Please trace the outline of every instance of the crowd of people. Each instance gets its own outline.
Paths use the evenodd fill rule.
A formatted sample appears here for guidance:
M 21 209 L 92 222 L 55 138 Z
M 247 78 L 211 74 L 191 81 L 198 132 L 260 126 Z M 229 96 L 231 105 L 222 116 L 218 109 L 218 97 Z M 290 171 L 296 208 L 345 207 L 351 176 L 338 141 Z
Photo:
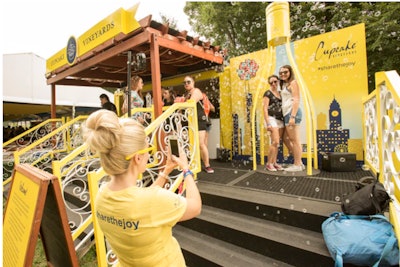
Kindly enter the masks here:
M 3 142 L 5 142 L 23 133 L 30 128 L 26 127 L 25 127 L 21 125 L 17 125 L 19 126 L 3 126 Z

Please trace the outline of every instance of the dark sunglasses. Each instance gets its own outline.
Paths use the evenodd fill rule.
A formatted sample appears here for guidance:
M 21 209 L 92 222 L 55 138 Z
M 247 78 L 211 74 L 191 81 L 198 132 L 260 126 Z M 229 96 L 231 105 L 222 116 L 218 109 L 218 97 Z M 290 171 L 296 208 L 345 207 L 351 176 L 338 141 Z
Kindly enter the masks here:
M 278 83 L 278 80 L 274 80 L 276 81 L 269 82 L 270 85 Z
M 279 75 L 287 74 L 289 71 L 281 71 L 283 72 L 279 72 Z
M 191 81 L 189 80 L 187 81 L 183 81 L 183 84 L 191 84 Z

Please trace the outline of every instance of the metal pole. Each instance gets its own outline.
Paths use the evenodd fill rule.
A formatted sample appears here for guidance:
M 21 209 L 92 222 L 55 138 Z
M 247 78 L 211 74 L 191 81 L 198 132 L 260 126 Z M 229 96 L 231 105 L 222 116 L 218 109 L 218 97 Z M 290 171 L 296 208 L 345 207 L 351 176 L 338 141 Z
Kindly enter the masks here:
M 131 117 L 131 75 L 132 57 L 132 51 L 128 51 L 127 66 L 127 96 L 128 100 L 127 102 L 128 108 L 128 117 Z

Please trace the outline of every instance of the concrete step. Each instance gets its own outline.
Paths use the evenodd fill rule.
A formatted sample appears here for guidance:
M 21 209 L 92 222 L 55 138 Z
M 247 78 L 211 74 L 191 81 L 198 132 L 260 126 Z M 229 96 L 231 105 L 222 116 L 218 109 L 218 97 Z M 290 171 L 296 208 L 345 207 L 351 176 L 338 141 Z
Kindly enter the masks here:
M 293 266 L 259 254 L 241 247 L 220 240 L 179 225 L 174 227 L 173 234 L 180 244 L 186 261 L 186 265 L 191 267 L 202 266 L 212 267 L 215 266 L 223 266 L 238 267 L 249 266 L 256 267 L 260 266 L 269 267 L 289 267 Z
M 334 264 L 327 250 L 321 233 L 258 218 L 230 211 L 203 205 L 202 214 L 196 218 L 179 224 L 199 233 L 242 248 L 287 264 L 301 266 L 331 266 Z
M 340 203 L 331 202 L 292 196 L 277 193 L 239 187 L 199 181 L 198 186 L 201 193 L 203 204 L 224 210 L 230 211 L 266 220 L 284 224 L 321 233 L 321 223 L 333 212 L 341 210 Z

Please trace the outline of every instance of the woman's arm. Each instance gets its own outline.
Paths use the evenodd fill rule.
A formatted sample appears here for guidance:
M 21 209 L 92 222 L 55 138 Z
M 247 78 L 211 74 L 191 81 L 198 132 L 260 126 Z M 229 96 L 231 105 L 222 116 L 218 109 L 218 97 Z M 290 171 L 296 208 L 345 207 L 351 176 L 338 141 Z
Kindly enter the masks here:
M 187 203 L 186 209 L 179 221 L 188 220 L 197 216 L 201 213 L 202 203 L 201 197 L 193 176 L 191 173 L 186 155 L 182 148 L 180 148 L 179 153 L 179 158 L 172 155 L 172 159 L 183 171 L 185 185 L 186 187 L 185 196 Z
M 293 100 L 293 104 L 291 114 L 291 116 L 296 116 L 299 107 L 300 101 L 300 93 L 298 84 L 296 80 L 294 80 L 290 83 L 292 94 Z
M 186 191 L 186 196 L 187 206 L 185 211 L 182 217 L 181 217 L 179 221 L 183 221 L 191 219 L 197 216 L 201 213 L 202 203 L 201 197 L 193 176 L 190 174 L 188 174 L 185 179 Z
M 190 99 L 195 100 L 193 101 L 198 102 L 203 99 L 203 96 L 201 90 L 197 88 L 195 88 L 192 93 L 190 97 Z
M 201 211 L 202 203 L 201 197 L 193 176 L 189 171 L 189 166 L 187 158 L 185 152 L 180 147 L 179 154 L 179 158 L 170 154 L 170 150 L 168 155 L 164 170 L 160 173 L 157 179 L 151 186 L 163 186 L 167 180 L 170 173 L 177 165 L 184 171 L 184 180 L 186 188 L 185 196 L 187 204 L 186 209 L 179 221 L 188 220 L 195 217 L 199 215 Z
M 210 102 L 212 101 L 209 101 L 210 105 L 210 110 L 211 112 L 215 112 L 215 106 Z
M 268 129 L 272 126 L 269 123 L 269 116 L 268 112 L 269 104 L 269 98 L 265 96 L 264 98 L 263 96 L 263 105 L 264 119 L 267 125 L 267 129 Z
M 128 109 L 128 100 L 127 102 L 128 98 L 126 97 L 124 97 L 124 100 L 121 110 L 123 114 L 127 113 Z

